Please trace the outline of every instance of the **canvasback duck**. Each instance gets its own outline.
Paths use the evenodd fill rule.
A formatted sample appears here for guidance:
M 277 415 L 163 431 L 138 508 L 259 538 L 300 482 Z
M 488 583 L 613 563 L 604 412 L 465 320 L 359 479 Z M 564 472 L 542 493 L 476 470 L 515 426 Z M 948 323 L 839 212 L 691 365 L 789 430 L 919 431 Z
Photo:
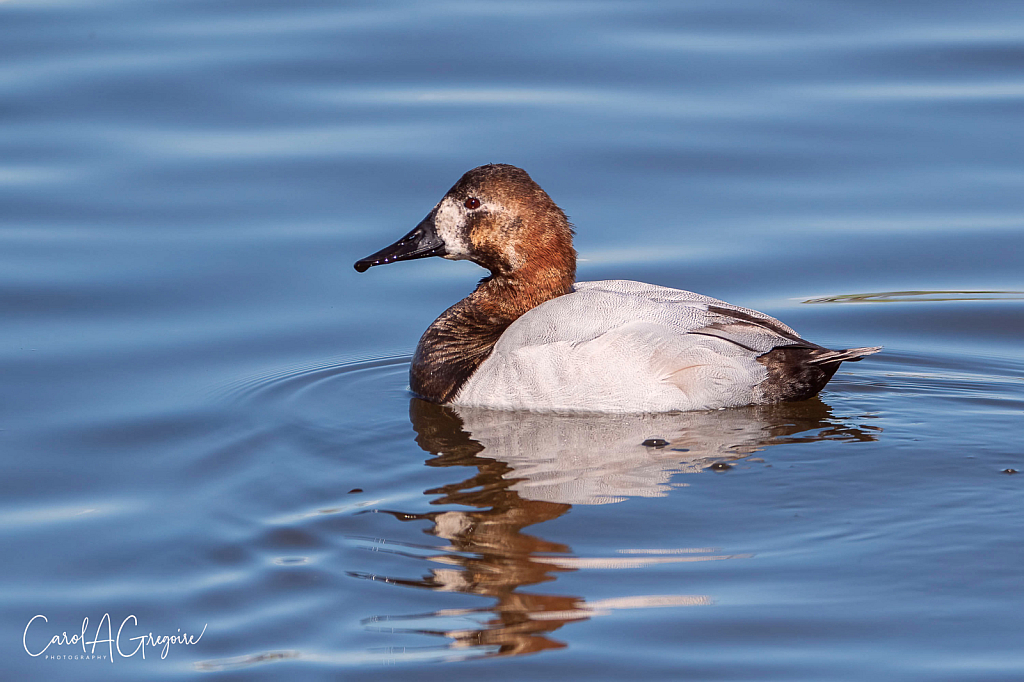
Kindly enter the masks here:
M 573 230 L 564 213 L 524 170 L 512 165 L 492 164 L 469 170 L 411 232 L 390 246 L 354 263 L 357 271 L 397 261 L 437 256 L 452 260 L 470 260 L 490 271 L 471 294 L 445 311 L 427 329 L 418 344 L 410 369 L 410 390 L 436 403 L 508 409 L 602 412 L 658 412 L 699 410 L 807 399 L 821 391 L 843 361 L 854 361 L 878 351 L 878 347 L 831 350 L 802 339 L 794 330 L 770 316 L 695 293 L 632 281 L 575 282 L 576 254 L 572 244 Z

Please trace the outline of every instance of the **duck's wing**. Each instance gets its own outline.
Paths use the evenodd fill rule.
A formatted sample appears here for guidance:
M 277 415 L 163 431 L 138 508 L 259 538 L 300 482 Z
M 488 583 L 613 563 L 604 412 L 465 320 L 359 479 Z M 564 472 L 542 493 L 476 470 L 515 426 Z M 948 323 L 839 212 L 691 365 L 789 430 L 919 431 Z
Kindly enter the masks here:
M 707 303 L 708 321 L 704 326 L 691 330 L 690 333 L 717 337 L 738 345 L 754 353 L 764 353 L 779 347 L 797 347 L 809 349 L 822 349 L 823 347 L 803 339 L 792 329 L 775 319 L 759 313 L 727 304 Z
M 653 310 L 658 322 L 665 323 L 664 317 L 670 318 L 667 323 L 689 336 L 712 337 L 728 342 L 733 348 L 733 352 L 723 348 L 718 351 L 731 355 L 740 348 L 767 371 L 767 376 L 757 385 L 758 401 L 769 402 L 806 399 L 818 393 L 831 378 L 842 362 L 855 361 L 879 351 L 881 347 L 869 347 L 833 350 L 803 339 L 795 330 L 776 319 L 763 313 L 691 292 L 630 281 L 608 281 L 578 284 L 580 290 L 595 295 L 618 295 L 655 303 Z
M 692 292 L 625 280 L 596 281 L 576 284 L 576 291 L 589 299 L 608 297 L 613 305 L 618 304 L 624 312 L 638 316 L 631 318 L 669 325 L 681 333 L 706 335 L 723 339 L 755 354 L 761 354 L 783 346 L 793 346 L 817 350 L 823 347 L 804 339 L 794 330 L 780 321 L 763 313 Z

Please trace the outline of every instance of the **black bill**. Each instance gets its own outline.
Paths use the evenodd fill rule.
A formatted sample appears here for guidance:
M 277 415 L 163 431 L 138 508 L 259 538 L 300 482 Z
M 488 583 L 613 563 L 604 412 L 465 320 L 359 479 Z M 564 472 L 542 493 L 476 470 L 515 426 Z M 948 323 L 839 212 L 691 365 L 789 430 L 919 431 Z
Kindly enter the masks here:
M 446 254 L 444 242 L 437 236 L 434 225 L 433 214 L 426 217 L 409 233 L 393 244 L 367 257 L 357 261 L 354 266 L 358 272 L 364 272 L 372 266 L 386 264 L 397 261 L 423 258 L 433 256 L 442 256 Z

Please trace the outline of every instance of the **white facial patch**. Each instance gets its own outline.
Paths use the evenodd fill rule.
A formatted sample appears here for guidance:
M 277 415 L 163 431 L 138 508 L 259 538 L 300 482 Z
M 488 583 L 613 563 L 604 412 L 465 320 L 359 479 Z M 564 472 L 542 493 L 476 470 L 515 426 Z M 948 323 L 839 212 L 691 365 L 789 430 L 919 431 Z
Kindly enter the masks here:
M 481 212 L 500 213 L 506 211 L 502 205 L 495 202 L 482 203 L 477 209 L 469 209 L 461 202 L 447 196 L 437 205 L 434 221 L 436 235 L 444 242 L 446 253 L 445 258 L 453 260 L 472 259 L 472 246 L 468 237 L 468 214 Z
M 434 220 L 435 232 L 444 244 L 446 253 L 445 257 L 454 260 L 470 258 L 471 248 L 465 233 L 467 223 L 466 216 L 467 209 L 462 205 L 451 198 L 446 196 L 437 206 Z

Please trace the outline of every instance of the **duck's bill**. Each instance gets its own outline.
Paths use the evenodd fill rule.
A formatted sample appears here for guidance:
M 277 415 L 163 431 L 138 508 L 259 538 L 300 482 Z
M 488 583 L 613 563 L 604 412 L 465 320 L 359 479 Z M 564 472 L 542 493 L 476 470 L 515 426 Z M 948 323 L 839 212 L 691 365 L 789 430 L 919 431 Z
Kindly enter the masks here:
M 423 219 L 412 231 L 393 244 L 367 257 L 357 261 L 354 266 L 358 272 L 364 272 L 372 266 L 381 265 L 403 260 L 408 260 L 436 256 L 442 256 L 446 254 L 444 243 L 436 234 L 432 214 Z

